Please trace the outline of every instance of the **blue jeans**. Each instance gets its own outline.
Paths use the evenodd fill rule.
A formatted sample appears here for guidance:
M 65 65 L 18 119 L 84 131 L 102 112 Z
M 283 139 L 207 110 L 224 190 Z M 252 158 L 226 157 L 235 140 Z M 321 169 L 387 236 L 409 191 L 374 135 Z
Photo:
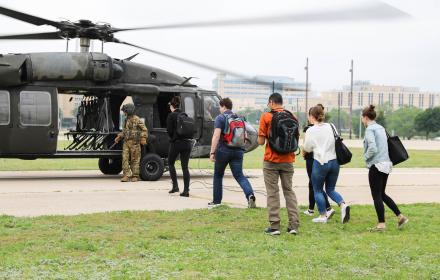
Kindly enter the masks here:
M 235 179 L 243 190 L 247 200 L 251 194 L 253 196 L 253 190 L 247 178 L 244 176 L 242 167 L 243 163 L 243 159 L 244 151 L 240 149 L 230 149 L 226 147 L 220 146 L 217 151 L 215 155 L 215 162 L 213 184 L 213 203 L 221 203 L 222 199 L 223 191 L 223 182 L 224 172 L 228 163 Z
M 312 176 L 311 176 L 314 192 L 316 203 L 318 207 L 319 212 L 322 216 L 326 214 L 326 207 L 325 198 L 323 192 L 323 188 L 325 183 L 326 192 L 329 197 L 339 205 L 344 202 L 343 198 L 339 193 L 335 191 L 336 183 L 338 178 L 339 172 L 340 167 L 336 159 L 330 161 L 322 166 L 318 161 L 314 160 L 312 170 Z

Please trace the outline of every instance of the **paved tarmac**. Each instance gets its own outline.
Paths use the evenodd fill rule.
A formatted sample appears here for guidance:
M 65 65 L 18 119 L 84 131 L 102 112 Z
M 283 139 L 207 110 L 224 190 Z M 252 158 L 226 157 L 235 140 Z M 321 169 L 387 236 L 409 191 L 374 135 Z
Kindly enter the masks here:
M 192 180 L 190 198 L 182 198 L 177 195 L 169 195 L 168 191 L 172 183 L 167 172 L 161 180 L 155 182 L 119 183 L 119 176 L 106 176 L 97 171 L 32 171 L 0 172 L 0 214 L 19 216 L 66 215 L 126 210 L 174 210 L 206 208 L 208 202 L 212 200 L 212 171 L 201 170 L 192 172 Z M 387 189 L 389 194 L 394 198 L 397 203 L 440 202 L 440 168 L 406 169 L 399 168 L 394 170 L 390 177 Z M 352 169 L 342 168 L 337 189 L 350 204 L 372 204 L 366 169 Z M 243 193 L 231 175 L 227 173 L 225 177 L 224 203 L 228 204 L 233 207 L 247 207 Z M 265 189 L 261 170 L 247 170 L 246 173 L 256 192 L 257 206 L 266 207 Z M 307 177 L 305 169 L 297 169 L 294 176 L 294 187 L 300 204 L 305 206 L 308 202 L 308 196 Z M 178 181 L 183 184 L 181 176 Z

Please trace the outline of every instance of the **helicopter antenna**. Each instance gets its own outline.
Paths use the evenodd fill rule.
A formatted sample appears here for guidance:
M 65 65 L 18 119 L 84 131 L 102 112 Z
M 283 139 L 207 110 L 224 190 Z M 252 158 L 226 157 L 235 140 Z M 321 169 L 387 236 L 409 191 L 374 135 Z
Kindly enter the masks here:
M 189 78 L 184 77 L 182 77 L 186 79 L 179 85 L 182 86 L 183 86 L 191 80 L 191 79 L 196 78 L 197 80 L 197 77 L 187 77 Z
M 130 61 L 138 55 L 140 54 L 138 53 L 135 54 L 127 58 L 126 58 L 122 60 Z

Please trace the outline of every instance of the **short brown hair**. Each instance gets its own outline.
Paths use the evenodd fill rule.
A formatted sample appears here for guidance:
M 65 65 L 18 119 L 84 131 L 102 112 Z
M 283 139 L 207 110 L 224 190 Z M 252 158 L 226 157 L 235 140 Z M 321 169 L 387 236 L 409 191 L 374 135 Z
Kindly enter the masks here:
M 174 96 L 169 103 L 171 105 L 176 109 L 180 107 L 181 101 L 180 97 L 178 96 Z
M 224 107 L 229 110 L 232 110 L 233 104 L 230 98 L 226 97 L 228 98 L 222 98 L 219 103 L 221 107 Z
M 363 109 L 362 114 L 363 117 L 368 117 L 368 119 L 373 120 L 375 120 L 377 115 L 375 110 L 375 106 L 373 105 L 371 105 Z
M 325 116 L 323 106 L 321 105 L 322 106 L 317 105 L 317 106 L 312 107 L 309 112 L 309 115 L 313 116 L 318 122 L 323 122 L 325 120 Z

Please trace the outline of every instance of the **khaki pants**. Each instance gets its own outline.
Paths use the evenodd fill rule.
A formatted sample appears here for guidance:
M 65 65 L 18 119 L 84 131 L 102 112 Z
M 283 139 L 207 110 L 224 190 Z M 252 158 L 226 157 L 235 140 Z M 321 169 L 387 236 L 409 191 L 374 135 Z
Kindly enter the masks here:
M 298 229 L 299 225 L 297 201 L 296 195 L 292 188 L 292 179 L 294 172 L 293 163 L 276 163 L 264 161 L 263 168 L 263 172 L 267 195 L 267 205 L 269 217 L 269 222 L 272 229 L 280 230 L 280 218 L 279 214 L 280 210 L 280 199 L 278 181 L 279 177 L 281 180 L 281 184 L 285 200 L 289 222 L 289 228 L 294 229 Z

